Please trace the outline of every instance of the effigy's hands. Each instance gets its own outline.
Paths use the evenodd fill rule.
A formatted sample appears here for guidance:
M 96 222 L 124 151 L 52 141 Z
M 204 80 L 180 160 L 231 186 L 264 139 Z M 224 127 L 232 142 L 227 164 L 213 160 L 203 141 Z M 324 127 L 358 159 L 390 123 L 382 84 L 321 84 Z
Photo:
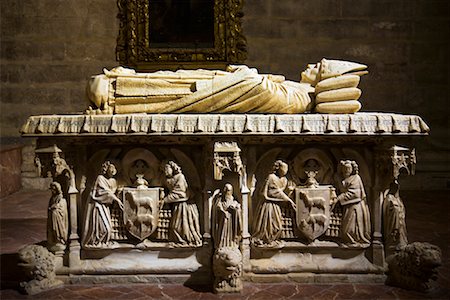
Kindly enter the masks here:
M 358 100 L 362 94 L 361 90 L 357 87 L 360 81 L 360 76 L 351 74 L 349 75 L 346 74 L 335 77 L 329 78 L 319 81 L 315 87 L 315 94 L 316 104 L 315 111 L 321 113 L 355 113 L 361 109 L 361 104 Z

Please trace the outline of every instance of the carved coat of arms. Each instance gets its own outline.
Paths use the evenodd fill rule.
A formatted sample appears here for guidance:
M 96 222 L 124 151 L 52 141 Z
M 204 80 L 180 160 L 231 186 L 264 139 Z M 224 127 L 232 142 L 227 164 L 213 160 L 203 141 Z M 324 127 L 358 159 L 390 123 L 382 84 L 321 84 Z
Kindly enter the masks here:
M 295 194 L 297 210 L 296 219 L 298 228 L 302 235 L 310 241 L 313 241 L 326 232 L 330 223 L 330 203 L 331 198 L 335 197 L 335 191 L 333 187 L 329 186 L 318 186 L 320 187 L 300 188 L 295 188 Z
M 131 235 L 141 240 L 142 240 L 148 237 L 157 229 L 160 206 L 160 188 L 148 188 L 144 189 L 128 188 L 124 188 L 123 193 L 124 210 L 123 214 L 125 227 Z

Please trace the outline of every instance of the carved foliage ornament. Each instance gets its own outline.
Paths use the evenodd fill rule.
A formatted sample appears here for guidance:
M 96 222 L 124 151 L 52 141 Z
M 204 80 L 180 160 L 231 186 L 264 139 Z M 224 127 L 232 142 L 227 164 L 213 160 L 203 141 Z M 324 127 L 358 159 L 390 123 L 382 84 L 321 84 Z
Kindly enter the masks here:
M 117 0 L 119 12 L 118 17 L 120 21 L 119 34 L 117 39 L 116 58 L 120 63 L 129 66 L 133 66 L 139 69 L 149 69 L 161 66 L 177 68 L 191 65 L 198 67 L 225 65 L 229 63 L 241 63 L 247 58 L 246 41 L 243 35 L 241 24 L 243 0 L 213 0 L 213 8 L 211 12 L 213 16 L 213 35 L 210 46 L 197 44 L 196 37 L 193 37 L 192 45 L 161 43 L 154 43 L 154 36 L 157 31 L 153 31 L 151 26 L 160 26 L 165 29 L 169 24 L 158 25 L 158 18 L 165 22 L 163 17 L 159 16 L 151 20 L 152 13 L 150 10 L 158 4 L 158 0 Z M 178 4 L 170 4 L 174 9 L 183 13 Z M 199 5 L 199 1 L 190 1 L 191 9 L 194 4 Z M 168 22 L 173 21 L 173 18 L 168 17 Z M 164 6 L 169 4 L 160 1 Z

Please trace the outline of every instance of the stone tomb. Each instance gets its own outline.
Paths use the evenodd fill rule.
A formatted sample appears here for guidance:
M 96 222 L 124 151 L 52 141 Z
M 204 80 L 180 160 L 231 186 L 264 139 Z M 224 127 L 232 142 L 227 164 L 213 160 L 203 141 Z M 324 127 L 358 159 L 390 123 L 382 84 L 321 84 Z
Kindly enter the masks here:
M 405 242 L 383 229 L 383 221 L 390 216 L 382 214 L 384 200 L 394 195 L 390 186 L 397 181 L 400 173 L 414 174 L 416 158 L 413 146 L 416 137 L 427 136 L 429 129 L 419 116 L 381 113 L 357 113 L 351 114 L 167 114 L 75 115 L 31 116 L 21 131 L 24 137 L 37 137 L 37 155 L 42 165 L 41 176 L 54 178 L 52 206 L 49 210 L 49 249 L 54 253 L 57 277 L 66 283 L 127 282 L 170 282 L 212 284 L 216 292 L 239 292 L 245 280 L 265 282 L 283 280 L 306 282 L 384 282 L 386 269 L 385 255 Z

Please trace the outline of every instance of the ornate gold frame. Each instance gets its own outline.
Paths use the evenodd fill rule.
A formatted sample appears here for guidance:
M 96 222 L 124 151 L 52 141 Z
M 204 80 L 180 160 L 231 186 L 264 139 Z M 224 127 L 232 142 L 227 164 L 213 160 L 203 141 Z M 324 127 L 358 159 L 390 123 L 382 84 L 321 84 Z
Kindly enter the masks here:
M 149 30 L 149 0 L 117 0 L 119 11 L 118 17 L 120 21 L 119 34 L 117 39 L 116 54 L 116 59 L 123 65 L 146 71 L 161 69 L 223 68 L 229 63 L 243 63 L 247 57 L 246 40 L 242 32 L 241 19 L 243 15 L 242 10 L 244 0 L 214 0 L 214 48 L 196 48 L 198 49 L 184 48 L 156 48 L 150 47 Z

